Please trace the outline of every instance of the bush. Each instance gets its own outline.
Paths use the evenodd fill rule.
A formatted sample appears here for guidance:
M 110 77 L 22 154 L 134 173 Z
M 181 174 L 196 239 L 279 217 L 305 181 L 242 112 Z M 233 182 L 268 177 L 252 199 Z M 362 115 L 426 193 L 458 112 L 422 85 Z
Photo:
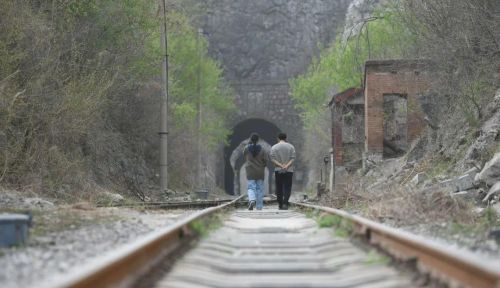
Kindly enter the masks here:
M 101 0 L 77 1 L 26 1 L 0 0 L 0 143 L 4 146 L 0 155 L 0 183 L 21 188 L 27 187 L 54 197 L 69 198 L 83 196 L 82 192 L 92 192 L 97 184 L 125 190 L 144 198 L 144 190 L 156 182 L 159 102 L 159 86 L 156 82 L 160 70 L 159 31 L 160 25 L 156 7 L 146 0 L 119 1 Z M 206 39 L 199 37 L 185 15 L 169 7 L 168 21 L 171 67 L 170 75 L 171 99 L 171 137 L 177 150 L 171 154 L 172 163 L 179 163 L 185 160 L 179 155 L 196 153 L 194 141 L 183 143 L 185 139 L 202 138 L 206 140 L 208 152 L 214 150 L 217 143 L 223 142 L 228 131 L 225 126 L 225 120 L 233 109 L 232 95 L 222 80 L 222 70 L 216 62 L 208 57 Z M 191 177 L 194 171 L 173 165 L 170 171 L 180 171 L 174 176 L 182 179 Z M 196 127 L 197 106 L 200 101 L 203 107 L 204 125 Z M 189 179 L 172 182 L 176 183 L 190 183 Z M 198 74 L 202 80 L 196 85 Z

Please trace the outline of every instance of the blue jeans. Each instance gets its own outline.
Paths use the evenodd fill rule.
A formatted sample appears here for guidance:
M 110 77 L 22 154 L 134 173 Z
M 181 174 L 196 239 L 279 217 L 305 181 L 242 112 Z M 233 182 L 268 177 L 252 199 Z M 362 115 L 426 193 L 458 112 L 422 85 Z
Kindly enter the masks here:
M 248 180 L 247 188 L 249 201 L 256 201 L 256 208 L 259 210 L 263 208 L 264 180 Z

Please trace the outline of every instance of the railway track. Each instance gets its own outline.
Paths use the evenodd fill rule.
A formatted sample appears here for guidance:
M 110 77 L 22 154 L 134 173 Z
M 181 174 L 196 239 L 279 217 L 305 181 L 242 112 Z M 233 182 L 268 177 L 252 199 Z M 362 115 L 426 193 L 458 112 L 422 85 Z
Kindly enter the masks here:
M 223 204 L 228 203 L 235 199 L 221 199 L 219 200 L 206 200 L 184 201 L 174 201 L 152 202 L 142 202 L 124 203 L 120 203 L 112 205 L 98 205 L 98 207 L 112 207 L 129 208 L 142 207 L 148 209 L 175 209 L 179 208 L 183 209 L 198 208 L 204 208 L 216 206 Z
M 205 227 L 216 214 L 224 213 L 224 220 L 221 227 L 202 239 L 173 265 L 172 269 L 148 287 L 361 287 L 367 288 L 415 287 L 411 277 L 395 267 L 401 263 L 412 262 L 419 271 L 453 287 L 500 288 L 500 266 L 485 261 L 472 254 L 447 247 L 414 235 L 400 231 L 340 210 L 294 202 L 293 209 L 284 211 L 271 207 L 258 212 L 235 208 L 243 201 L 241 197 L 229 202 L 202 210 L 177 223 L 94 261 L 61 279 L 56 279 L 43 285 L 43 287 L 97 287 L 136 286 L 138 277 L 147 278 L 148 271 L 163 261 L 173 261 L 168 256 L 190 243 L 201 227 Z M 335 215 L 336 222 L 349 229 L 353 236 L 381 249 L 393 257 L 392 266 L 383 261 L 369 263 L 370 253 L 362 249 L 348 238 L 335 236 L 331 229 L 319 229 L 315 221 L 305 216 L 312 212 Z
M 135 208 L 139 207 L 149 209 L 198 209 L 211 207 L 218 206 L 223 204 L 231 202 L 236 199 L 231 199 L 207 200 L 183 201 L 174 201 L 152 202 L 140 202 L 128 203 L 109 205 L 98 205 L 98 207 L 110 207 L 131 208 Z M 242 205 L 246 205 L 246 201 L 240 199 L 233 204 Z M 273 199 L 264 199 L 264 203 L 269 204 L 276 201 Z

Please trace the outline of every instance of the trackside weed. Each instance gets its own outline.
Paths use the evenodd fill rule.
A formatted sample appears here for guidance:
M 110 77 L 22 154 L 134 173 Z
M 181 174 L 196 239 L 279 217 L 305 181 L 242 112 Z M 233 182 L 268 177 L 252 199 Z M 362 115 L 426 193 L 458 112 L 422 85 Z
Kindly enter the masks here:
M 334 234 L 339 237 L 345 238 L 349 237 L 352 233 L 353 229 L 353 225 L 351 221 L 340 216 L 336 215 L 329 214 L 323 213 L 316 217 L 316 220 L 320 228 L 327 228 L 334 227 Z
M 212 232 L 220 228 L 222 225 L 223 220 L 224 216 L 221 214 L 215 214 L 217 215 L 213 215 L 200 219 L 198 219 L 194 221 L 189 224 L 189 228 L 193 231 L 199 236 L 204 238 L 208 236 Z
M 389 257 L 382 254 L 378 252 L 374 249 L 373 249 L 369 251 L 363 263 L 367 265 L 386 265 L 390 263 L 391 261 L 391 259 Z

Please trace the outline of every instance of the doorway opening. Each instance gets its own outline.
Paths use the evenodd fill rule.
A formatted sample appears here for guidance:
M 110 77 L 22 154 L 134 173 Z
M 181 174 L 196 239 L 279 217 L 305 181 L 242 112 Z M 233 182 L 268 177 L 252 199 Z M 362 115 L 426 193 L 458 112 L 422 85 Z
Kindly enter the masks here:
M 384 112 L 383 117 L 383 124 L 384 134 L 383 145 L 384 149 L 383 152 L 384 158 L 389 158 L 398 157 L 406 153 L 408 148 L 407 133 L 408 122 L 407 94 L 384 94 L 383 97 L 384 102 L 383 105 Z

